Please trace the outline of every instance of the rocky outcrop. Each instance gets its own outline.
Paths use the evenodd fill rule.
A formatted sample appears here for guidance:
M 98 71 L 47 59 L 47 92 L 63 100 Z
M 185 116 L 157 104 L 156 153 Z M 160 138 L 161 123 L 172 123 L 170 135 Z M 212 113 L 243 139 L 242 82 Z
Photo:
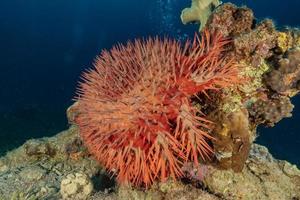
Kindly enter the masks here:
M 217 167 L 208 165 L 207 170 L 202 180 L 194 180 L 185 179 L 177 182 L 171 181 L 163 183 L 156 183 L 147 191 L 140 189 L 134 189 L 128 186 L 117 186 L 113 180 L 109 178 L 101 168 L 88 154 L 84 153 L 85 149 L 78 141 L 78 131 L 76 126 L 71 126 L 70 129 L 60 133 L 54 137 L 30 140 L 20 147 L 10 152 L 5 156 L 0 158 L 0 199 L 6 200 L 11 199 L 73 199 L 136 200 L 144 199 L 155 200 L 184 199 L 189 200 L 204 199 L 208 200 L 225 199 L 231 200 L 240 199 L 278 199 L 287 200 L 300 198 L 300 172 L 297 167 L 285 161 L 275 160 L 265 147 L 255 144 L 251 148 L 250 154 L 242 171 L 238 174 L 232 170 L 222 170 Z M 70 156 L 70 145 L 73 147 L 77 144 L 77 148 L 72 148 L 76 155 Z M 55 155 L 47 153 L 56 151 Z M 30 151 L 28 155 L 28 149 L 35 149 Z
M 70 146 L 76 146 L 76 142 L 78 139 L 78 131 L 75 126 L 71 126 L 69 130 L 64 131 L 53 137 L 49 138 L 33 139 L 28 141 L 20 147 L 10 152 L 8 152 L 6 156 L 0 158 L 0 199 L 50 199 L 61 199 L 60 188 L 61 181 L 66 178 L 70 174 L 84 172 L 87 176 L 92 177 L 97 174 L 100 179 L 102 176 L 101 167 L 93 160 L 88 158 L 88 157 L 83 146 L 77 146 L 76 151 L 70 151 Z
M 91 194 L 93 190 L 93 184 L 90 178 L 83 172 L 75 172 L 77 173 L 72 173 L 66 176 L 61 182 L 60 188 L 60 192 L 62 196 L 62 198 L 66 200 L 79 199 L 88 199 L 88 198 Z

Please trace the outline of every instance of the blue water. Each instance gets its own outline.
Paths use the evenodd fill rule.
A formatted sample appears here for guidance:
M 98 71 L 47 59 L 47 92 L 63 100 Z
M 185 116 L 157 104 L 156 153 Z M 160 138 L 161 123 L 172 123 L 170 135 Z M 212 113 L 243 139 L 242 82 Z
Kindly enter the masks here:
M 0 0 L 0 135 L 0 154 L 21 144 L 28 139 L 52 135 L 68 127 L 65 115 L 66 108 L 71 105 L 78 79 L 83 69 L 90 67 L 93 59 L 103 48 L 109 48 L 117 42 L 124 42 L 130 39 L 152 35 L 167 35 L 171 37 L 182 38 L 191 36 L 197 29 L 196 25 L 182 26 L 179 17 L 181 9 L 190 5 L 190 0 L 68 0 L 53 0 L 49 1 L 29 0 Z M 287 160 L 300 166 L 300 159 L 297 155 L 300 151 L 300 123 L 298 123 L 300 116 L 300 96 L 293 99 L 296 106 L 293 118 L 285 119 L 272 129 L 259 129 L 260 136 L 258 142 L 269 147 L 270 151 L 278 158 Z M 300 0 L 290 0 L 286 1 L 278 0 L 235 0 L 231 2 L 241 5 L 247 5 L 254 10 L 256 16 L 259 20 L 268 17 L 274 19 L 278 27 L 300 25 L 300 17 L 299 12 Z

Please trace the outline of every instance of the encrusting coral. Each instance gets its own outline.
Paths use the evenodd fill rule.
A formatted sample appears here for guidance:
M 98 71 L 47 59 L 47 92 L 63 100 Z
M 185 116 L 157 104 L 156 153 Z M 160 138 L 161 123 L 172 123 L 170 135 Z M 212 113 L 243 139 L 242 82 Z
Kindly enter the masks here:
M 192 0 L 192 3 L 190 8 L 184 8 L 181 14 L 181 20 L 183 24 L 186 24 L 190 22 L 198 22 L 200 23 L 200 27 L 199 30 L 201 30 L 205 27 L 207 20 L 211 13 L 214 8 L 221 4 L 219 0 Z
M 267 86 L 278 93 L 285 93 L 291 95 L 296 91 L 300 89 L 300 47 L 296 48 L 294 48 L 287 50 L 283 57 L 278 60 L 274 65 L 275 65 L 274 69 L 265 75 L 264 79 L 266 83 Z
M 217 32 L 213 33 L 204 30 L 201 40 L 197 35 L 192 42 L 186 42 L 183 47 L 180 43 L 167 39 L 159 39 L 137 40 L 126 45 L 117 45 L 110 51 L 103 51 L 94 64 L 95 68 L 84 73 L 82 82 L 79 89 L 76 122 L 80 129 L 80 134 L 85 144 L 94 157 L 112 173 L 116 175 L 117 179 L 120 183 L 130 183 L 134 185 L 148 187 L 157 179 L 164 181 L 169 177 L 176 179 L 183 176 L 182 167 L 184 163 L 189 162 L 199 165 L 200 159 L 206 160 L 213 151 L 209 143 L 212 138 L 209 134 L 212 128 L 212 122 L 205 117 L 193 104 L 192 98 L 198 98 L 199 93 L 207 95 L 207 91 L 219 91 L 224 88 L 230 87 L 243 81 L 238 76 L 237 66 L 233 60 L 224 59 L 223 54 L 226 45 L 230 42 Z
M 225 169 L 232 168 L 234 171 L 239 172 L 243 169 L 243 166 L 248 156 L 250 150 L 252 139 L 250 138 L 250 134 L 248 117 L 248 113 L 246 109 L 242 110 L 238 110 L 227 115 L 223 112 L 215 112 L 211 113 L 211 117 L 217 122 L 223 122 L 221 123 L 217 123 L 213 131 L 213 136 L 215 139 L 213 143 L 215 151 L 215 156 L 219 163 L 219 168 L 223 168 Z
M 254 15 L 252 10 L 246 7 L 238 7 L 233 4 L 229 3 L 225 3 L 215 9 L 213 13 L 210 15 L 206 24 L 207 28 L 211 30 L 219 30 L 225 36 L 236 36 L 241 34 L 248 33 L 252 30 L 255 21 L 254 19 Z
M 279 96 L 277 95 L 267 100 L 259 99 L 249 108 L 251 120 L 257 124 L 263 124 L 269 126 L 273 126 L 277 123 L 284 118 L 289 117 L 293 116 L 292 115 L 291 113 L 294 107 L 289 98 L 284 96 Z

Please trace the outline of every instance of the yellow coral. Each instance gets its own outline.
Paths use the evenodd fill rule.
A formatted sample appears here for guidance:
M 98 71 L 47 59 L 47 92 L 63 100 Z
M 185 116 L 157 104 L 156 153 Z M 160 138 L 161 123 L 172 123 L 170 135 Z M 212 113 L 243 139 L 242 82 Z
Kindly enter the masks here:
M 281 32 L 279 32 L 278 35 L 277 41 L 277 45 L 280 49 L 283 53 L 284 52 L 289 48 L 289 44 L 288 37 L 287 33 Z
M 225 137 L 227 137 L 230 130 L 227 124 L 226 123 L 222 123 L 222 128 L 219 132 L 219 135 Z
M 265 72 L 269 70 L 269 67 L 266 62 L 263 61 L 260 65 L 256 68 L 250 65 L 244 64 L 246 63 L 242 61 L 241 63 L 244 67 L 243 71 L 239 74 L 243 77 L 246 77 L 252 81 L 248 81 L 247 84 L 242 85 L 240 88 L 240 90 L 244 92 L 247 96 L 247 94 L 249 95 L 257 90 L 257 88 L 261 88 L 263 85 L 262 80 L 262 76 Z
M 295 46 L 300 46 L 300 34 L 299 37 L 296 37 L 295 42 Z
M 262 79 L 262 75 L 267 71 L 269 70 L 269 67 L 266 62 L 263 61 L 258 67 L 254 67 L 247 63 L 245 60 L 240 61 L 238 65 L 243 67 L 240 68 L 242 69 L 239 75 L 240 77 L 244 77 L 250 80 L 243 84 L 237 86 L 238 89 L 232 88 L 224 89 L 223 91 L 226 97 L 223 100 L 220 109 L 225 113 L 229 113 L 237 111 L 243 105 L 242 100 L 243 100 L 245 96 L 250 96 L 257 92 L 257 89 L 263 87 Z
M 192 0 L 192 3 L 190 8 L 186 8 L 182 10 L 181 17 L 182 23 L 185 24 L 189 23 L 190 22 L 200 22 L 200 26 L 199 31 L 201 31 L 205 25 L 207 21 L 207 20 L 211 13 L 214 7 L 216 7 L 222 3 L 218 0 Z
M 223 103 L 221 107 L 221 110 L 225 113 L 229 113 L 234 112 L 239 109 L 242 105 L 242 98 L 240 94 L 235 90 L 224 90 L 224 94 L 226 94 L 226 98 L 224 100 L 223 98 Z

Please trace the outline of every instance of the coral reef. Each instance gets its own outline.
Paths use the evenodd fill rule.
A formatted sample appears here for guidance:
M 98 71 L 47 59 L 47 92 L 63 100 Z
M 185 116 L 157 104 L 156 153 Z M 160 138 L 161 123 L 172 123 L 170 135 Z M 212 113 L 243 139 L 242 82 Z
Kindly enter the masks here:
M 190 22 L 196 22 L 200 23 L 200 27 L 199 30 L 202 30 L 204 26 L 205 27 L 207 20 L 211 13 L 213 9 L 221 4 L 219 0 L 192 0 L 191 6 L 192 7 L 183 9 L 180 17 L 183 24 L 186 24 Z
M 238 7 L 230 3 L 226 3 L 216 9 L 209 19 L 207 26 L 210 31 L 220 31 L 224 36 L 228 36 L 232 38 L 234 42 L 233 49 L 234 47 L 234 53 L 238 61 L 239 60 L 244 60 L 253 66 L 257 66 L 261 64 L 262 61 L 272 55 L 272 49 L 276 47 L 277 36 L 278 36 L 273 23 L 271 20 L 267 19 L 257 24 L 256 25 L 255 19 L 253 13 L 249 8 L 243 7 Z
M 162 40 L 156 39 L 149 39 L 145 41 L 136 41 L 125 46 L 121 45 L 113 48 L 110 52 L 104 51 L 97 59 L 95 63 L 95 69 L 91 69 L 82 76 L 84 80 L 80 85 L 78 103 L 78 114 L 74 120 L 79 127 L 81 136 L 85 144 L 98 161 L 108 169 L 111 173 L 116 175 L 119 183 L 130 183 L 137 186 L 142 185 L 148 187 L 157 179 L 164 181 L 170 176 L 174 179 L 183 176 L 181 168 L 184 162 L 192 161 L 198 166 L 200 159 L 206 160 L 212 151 L 207 141 L 211 136 L 209 135 L 211 122 L 206 119 L 192 104 L 192 98 L 197 97 L 197 94 L 212 90 L 216 92 L 220 90 L 242 82 L 239 78 L 237 67 L 234 62 L 223 58 L 223 48 L 229 42 L 218 33 L 203 32 L 201 40 L 197 35 L 192 43 L 188 41 L 182 50 L 180 43 L 166 39 Z
M 291 96 L 299 91 L 300 87 L 300 47 L 296 47 L 298 48 L 293 48 L 286 50 L 285 54 L 280 58 L 278 58 L 279 60 L 273 64 L 274 69 L 265 75 L 264 79 L 268 87 L 276 92 L 276 93 L 283 94 Z
M 219 30 L 225 36 L 237 36 L 237 35 L 249 32 L 252 30 L 255 22 L 254 17 L 252 10 L 246 7 L 238 7 L 233 4 L 229 3 L 226 3 L 216 9 L 209 18 L 207 23 L 207 27 L 211 30 Z
M 270 99 L 266 100 L 261 99 L 257 100 L 254 104 L 249 107 L 250 115 L 252 123 L 253 122 L 256 124 L 263 124 L 269 126 L 273 126 L 277 123 L 284 118 L 289 117 L 293 116 L 292 115 L 291 113 L 294 107 L 289 98 L 284 96 L 273 96 L 270 102 Z
M 256 129 L 258 125 L 273 126 L 283 118 L 290 117 L 293 107 L 290 98 L 299 93 L 300 41 L 300 33 L 298 29 L 288 28 L 278 31 L 270 19 L 257 22 L 251 10 L 246 7 L 238 7 L 228 2 L 217 7 L 210 15 L 204 28 L 202 40 L 198 38 L 184 46 L 174 41 L 157 39 L 119 45 L 109 52 L 105 51 L 96 61 L 95 68 L 85 73 L 78 100 L 67 111 L 70 128 L 54 137 L 31 140 L 0 158 L 0 199 L 59 199 L 63 198 L 121 200 L 142 199 L 156 200 L 181 199 L 215 199 L 222 200 L 249 199 L 300 199 L 300 170 L 295 166 L 285 161 L 275 160 L 265 147 L 253 143 L 256 137 Z M 138 185 L 152 186 L 145 190 L 122 184 L 117 184 L 107 176 L 106 168 L 112 173 L 120 183 L 129 182 Z M 200 16 L 199 12 L 213 7 L 212 1 L 202 5 L 193 1 L 195 6 L 202 9 L 190 12 Z M 95 162 L 94 157 L 104 165 Z M 167 179 L 174 175 L 176 179 Z M 87 192 L 83 195 L 84 187 Z
M 247 33 L 244 33 L 242 36 L 234 38 L 234 43 L 235 53 L 237 57 L 238 55 L 238 59 L 243 59 L 248 57 L 249 61 L 247 60 L 253 67 L 260 65 L 263 61 L 265 59 L 269 58 L 272 54 L 272 49 L 275 47 L 276 43 L 277 33 L 276 35 L 275 27 L 272 21 L 270 20 L 265 20 L 261 22 L 254 28 L 254 29 Z
M 287 51 L 287 50 L 292 48 L 299 47 L 300 45 L 300 30 L 296 28 L 292 28 L 288 27 L 283 30 L 278 32 L 277 45 L 277 49 L 276 49 L 279 53 L 283 53 Z
M 238 7 L 230 3 L 225 3 L 215 9 L 208 18 L 205 28 L 211 32 L 217 31 L 230 38 L 233 42 L 227 45 L 226 57 L 233 57 L 238 61 L 239 71 L 239 75 L 248 80 L 243 85 L 239 85 L 235 88 L 223 90 L 221 97 L 209 94 L 214 97 L 209 104 L 207 100 L 200 100 L 206 102 L 209 106 L 205 107 L 203 112 L 208 115 L 209 119 L 217 123 L 211 134 L 217 139 L 212 141 L 215 153 L 215 163 L 218 167 L 227 169 L 231 168 L 235 171 L 241 171 L 248 155 L 249 149 L 256 136 L 256 129 L 258 125 L 273 126 L 283 118 L 290 117 L 294 106 L 291 103 L 290 98 L 299 92 L 298 84 L 299 80 L 299 42 L 300 35 L 298 29 L 288 28 L 280 31 L 276 30 L 272 20 L 268 19 L 258 22 L 254 17 L 252 10 L 246 7 Z M 235 123 L 230 123 L 234 120 L 240 120 Z

